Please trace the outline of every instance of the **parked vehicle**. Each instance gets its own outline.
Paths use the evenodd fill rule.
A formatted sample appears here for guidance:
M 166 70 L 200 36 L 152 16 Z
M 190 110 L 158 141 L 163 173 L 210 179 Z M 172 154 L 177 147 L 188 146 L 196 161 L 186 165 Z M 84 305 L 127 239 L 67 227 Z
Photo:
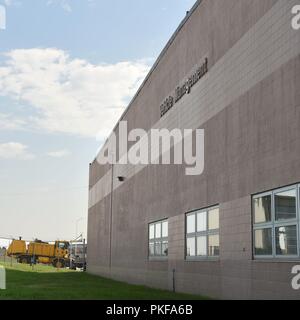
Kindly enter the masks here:
M 70 268 L 75 270 L 78 268 L 83 269 L 85 272 L 86 268 L 86 259 L 87 249 L 87 245 L 82 243 L 71 243 L 69 248 L 70 254 Z
M 46 264 L 51 264 L 55 267 L 59 268 L 63 268 L 69 266 L 69 242 L 65 241 L 56 241 L 52 244 L 38 240 L 31 242 L 27 245 L 24 240 L 18 239 L 20 240 L 13 240 L 10 245 L 7 251 L 7 255 L 15 257 L 19 263 L 35 264 L 36 262 Z

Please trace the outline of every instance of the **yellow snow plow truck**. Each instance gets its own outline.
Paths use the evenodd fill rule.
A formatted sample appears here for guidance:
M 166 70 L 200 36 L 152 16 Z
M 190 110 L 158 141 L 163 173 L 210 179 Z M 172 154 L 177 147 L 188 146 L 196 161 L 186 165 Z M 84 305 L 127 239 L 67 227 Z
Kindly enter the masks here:
M 65 241 L 57 241 L 53 244 L 48 243 L 37 240 L 30 242 L 27 246 L 25 241 L 20 239 L 21 240 L 12 240 L 12 241 L 7 251 L 7 255 L 11 257 L 15 257 L 19 263 L 31 264 L 40 263 L 47 264 L 51 264 L 57 268 L 63 268 L 69 266 L 69 242 Z

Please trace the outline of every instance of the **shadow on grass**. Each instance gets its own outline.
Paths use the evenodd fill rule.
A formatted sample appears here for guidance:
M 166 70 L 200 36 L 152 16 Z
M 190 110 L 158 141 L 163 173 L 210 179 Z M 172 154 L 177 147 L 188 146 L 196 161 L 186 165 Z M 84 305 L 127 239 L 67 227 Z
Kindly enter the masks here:
M 7 289 L 0 291 L 0 299 L 16 299 L 67 300 L 81 300 L 85 299 L 98 300 L 144 300 L 148 299 L 159 300 L 174 300 L 178 299 L 191 300 L 201 300 L 206 298 L 198 296 L 177 293 L 149 288 L 142 286 L 132 285 L 96 276 L 81 272 L 54 272 L 48 273 L 30 272 L 7 269 Z

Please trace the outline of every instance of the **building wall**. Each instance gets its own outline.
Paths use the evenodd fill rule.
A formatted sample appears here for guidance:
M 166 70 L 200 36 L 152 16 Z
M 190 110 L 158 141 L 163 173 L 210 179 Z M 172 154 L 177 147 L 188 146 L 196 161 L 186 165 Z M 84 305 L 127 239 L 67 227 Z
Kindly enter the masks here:
M 152 128 L 205 128 L 205 169 L 201 176 L 185 176 L 185 165 L 151 165 L 145 166 L 115 165 L 112 173 L 111 165 L 101 166 L 95 160 L 90 167 L 90 189 L 88 235 L 89 239 L 88 272 L 128 282 L 169 289 L 173 288 L 173 270 L 175 270 L 175 286 L 177 291 L 195 293 L 220 298 L 246 299 L 263 298 L 300 298 L 300 293 L 291 289 L 291 269 L 295 262 L 256 261 L 252 257 L 251 195 L 278 187 L 300 182 L 300 33 L 291 28 L 291 7 L 298 2 L 294 0 L 203 0 L 193 9 L 164 51 L 157 64 L 123 116 L 123 120 L 127 120 L 129 129 L 142 128 L 147 131 Z M 185 261 L 185 213 L 191 210 L 216 205 L 220 205 L 220 258 L 214 261 Z M 209 73 L 192 88 L 192 93 L 182 98 L 161 120 L 159 105 L 190 73 L 206 56 L 209 62 Z M 169 255 L 166 261 L 148 261 L 148 223 L 169 218 Z M 122 183 L 115 178 L 120 175 L 126 178 Z

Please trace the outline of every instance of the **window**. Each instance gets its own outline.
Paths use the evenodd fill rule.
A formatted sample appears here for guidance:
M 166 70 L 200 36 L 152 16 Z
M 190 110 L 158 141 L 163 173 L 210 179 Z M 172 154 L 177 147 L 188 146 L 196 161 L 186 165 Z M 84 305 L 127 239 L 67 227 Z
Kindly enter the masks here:
M 64 250 L 67 249 L 68 249 L 69 245 L 68 243 L 64 242 L 59 242 L 58 245 L 59 248 Z
M 219 257 L 219 207 L 212 208 L 191 212 L 186 215 L 186 258 L 189 259 L 198 258 Z
M 149 257 L 164 257 L 168 256 L 168 222 L 169 221 L 165 220 L 164 221 L 154 222 L 156 223 L 151 223 L 149 226 Z
M 300 185 L 296 185 L 253 196 L 253 235 L 254 239 L 253 243 L 254 251 L 254 256 L 257 258 L 261 257 L 272 258 L 300 258 L 299 249 L 299 240 L 300 236 L 299 232 L 300 222 L 299 212 L 300 194 Z

